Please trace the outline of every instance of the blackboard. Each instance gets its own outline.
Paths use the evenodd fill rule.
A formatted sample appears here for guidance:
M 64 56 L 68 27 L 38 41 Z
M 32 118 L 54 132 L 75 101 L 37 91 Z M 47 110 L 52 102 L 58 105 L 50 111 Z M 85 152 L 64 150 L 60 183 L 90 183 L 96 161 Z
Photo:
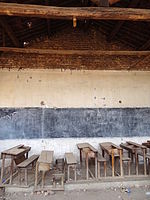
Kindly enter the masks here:
M 86 108 L 66 108 L 60 109 L 46 108 L 0 108 L 0 139 L 19 139 L 27 138 L 25 139 L 42 138 L 58 138 L 81 137 L 122 137 L 145 136 L 150 136 L 150 108 Z

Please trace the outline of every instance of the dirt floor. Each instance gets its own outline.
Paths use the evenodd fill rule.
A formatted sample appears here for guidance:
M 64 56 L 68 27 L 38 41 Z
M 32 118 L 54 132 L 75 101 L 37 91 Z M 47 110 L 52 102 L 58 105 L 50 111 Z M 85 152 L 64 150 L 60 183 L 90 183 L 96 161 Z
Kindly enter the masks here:
M 56 192 L 57 193 L 50 191 L 52 192 L 35 193 L 37 194 L 31 193 L 25 193 L 21 192 L 17 193 L 13 192 L 14 193 L 6 193 L 4 200 L 49 200 L 47 199 L 55 200 L 93 200 L 118 200 L 116 199 L 124 200 L 150 200 L 150 186 L 145 185 L 144 187 L 132 188 L 113 188 L 94 191 L 94 190 L 87 191 L 87 190 L 74 191 Z

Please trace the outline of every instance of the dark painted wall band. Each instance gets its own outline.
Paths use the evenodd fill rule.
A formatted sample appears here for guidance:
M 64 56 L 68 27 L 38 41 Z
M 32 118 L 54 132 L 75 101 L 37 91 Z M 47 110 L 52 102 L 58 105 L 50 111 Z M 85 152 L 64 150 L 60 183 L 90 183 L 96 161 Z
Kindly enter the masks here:
M 26 139 L 41 138 L 59 138 L 82 137 L 121 137 L 144 136 L 150 136 L 150 108 L 100 108 L 96 109 L 88 108 L 66 108 L 62 109 L 42 108 L 0 108 L 0 139 L 17 139 L 22 138 Z

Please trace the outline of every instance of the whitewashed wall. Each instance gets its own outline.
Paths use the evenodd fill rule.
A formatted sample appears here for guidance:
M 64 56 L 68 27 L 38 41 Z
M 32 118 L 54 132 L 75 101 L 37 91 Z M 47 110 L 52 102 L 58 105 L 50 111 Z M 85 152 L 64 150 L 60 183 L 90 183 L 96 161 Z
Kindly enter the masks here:
M 47 139 L 40 139 L 28 140 L 24 139 L 16 140 L 3 140 L 5 141 L 0 140 L 0 151 L 10 148 L 12 146 L 18 145 L 19 144 L 23 144 L 31 146 L 32 148 L 30 152 L 30 155 L 35 154 L 40 154 L 41 150 L 53 150 L 55 159 L 58 158 L 60 158 L 64 156 L 65 152 L 74 152 L 74 155 L 75 153 L 77 159 L 79 160 L 79 151 L 77 148 L 76 144 L 82 142 L 88 142 L 92 145 L 97 149 L 99 150 L 99 143 L 104 142 L 108 142 L 110 141 L 118 145 L 123 142 L 128 141 L 134 141 L 140 143 L 141 143 L 149 139 L 150 139 L 150 137 L 139 137 L 127 138 L 123 137 L 125 138 L 71 138 Z
M 46 107 L 70 108 L 87 108 L 116 107 L 150 107 L 150 72 L 129 72 L 121 71 L 123 72 L 115 71 L 70 71 L 50 70 L 23 70 L 19 71 L 15 70 L 0 70 L 0 107 L 40 107 L 43 101 Z
M 0 107 L 36 107 L 79 108 L 120 108 L 128 107 L 132 108 L 137 107 L 150 107 L 150 72 L 136 72 L 102 71 L 71 71 L 49 70 L 20 70 L 22 71 L 1 69 L 0 72 Z M 98 143 L 105 141 L 111 141 L 118 144 L 127 140 L 131 140 L 140 143 L 150 138 L 144 137 L 135 137 L 131 138 L 83 138 L 49 139 L 21 140 L 0 140 L 0 151 L 22 143 L 33 147 L 31 153 L 40 153 L 41 150 L 46 149 L 54 150 L 55 154 L 55 157 L 59 157 L 63 156 L 65 152 L 72 151 L 78 156 L 78 151 L 76 147 L 76 143 L 81 142 L 89 142 L 98 149 Z

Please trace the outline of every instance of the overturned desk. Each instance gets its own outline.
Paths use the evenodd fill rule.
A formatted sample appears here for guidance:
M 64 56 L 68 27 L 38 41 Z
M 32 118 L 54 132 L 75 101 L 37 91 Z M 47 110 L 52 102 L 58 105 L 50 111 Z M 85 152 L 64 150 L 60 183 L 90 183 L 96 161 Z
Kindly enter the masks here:
M 5 164 L 5 160 L 6 158 L 10 158 L 11 159 L 10 174 L 10 182 L 8 183 L 12 184 L 13 173 L 14 169 L 14 160 L 16 164 L 18 164 L 22 162 L 23 161 L 28 158 L 28 152 L 30 151 L 31 147 L 22 145 L 17 145 L 19 146 L 16 146 L 7 150 L 3 151 L 1 154 L 2 162 L 1 177 L 1 181 L 3 184 L 4 174 Z
M 77 146 L 80 152 L 80 163 L 82 166 L 82 156 L 83 152 L 85 154 L 86 162 L 86 178 L 88 181 L 89 177 L 89 158 L 94 158 L 95 160 L 95 177 L 97 180 L 97 165 L 98 153 L 97 149 L 96 149 L 91 145 L 88 143 L 81 143 L 77 144 Z
M 103 158 L 105 155 L 103 154 L 107 153 L 111 158 L 112 166 L 112 174 L 113 178 L 115 174 L 115 166 L 114 168 L 115 157 L 119 157 L 120 159 L 120 175 L 123 176 L 123 172 L 122 159 L 122 150 L 123 152 L 122 148 L 110 142 L 103 142 L 105 143 L 101 143 L 99 144 L 102 150 L 102 154 Z

